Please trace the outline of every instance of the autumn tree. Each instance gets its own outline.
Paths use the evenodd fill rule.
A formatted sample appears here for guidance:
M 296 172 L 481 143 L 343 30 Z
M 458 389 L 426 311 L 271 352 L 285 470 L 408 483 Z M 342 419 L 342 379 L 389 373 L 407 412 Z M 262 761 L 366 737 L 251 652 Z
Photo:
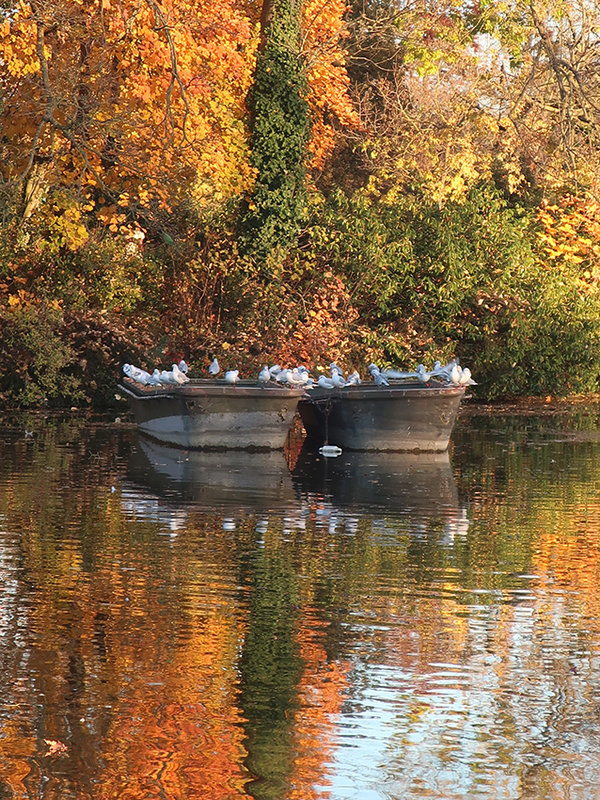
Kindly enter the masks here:
M 52 217 L 62 220 L 56 235 L 62 243 L 75 248 L 87 237 L 83 214 L 126 234 L 128 224 L 138 220 L 145 226 L 164 228 L 166 215 L 187 193 L 200 205 L 240 192 L 250 179 L 244 122 L 244 90 L 249 86 L 255 42 L 250 20 L 234 0 L 205 3 L 194 0 L 182 3 L 126 0 L 114 7 L 99 0 L 84 4 L 69 0 L 50 3 L 36 0 L 0 15 L 0 58 L 5 66 L 0 84 L 2 137 L 0 144 L 4 215 L 10 214 L 23 230 L 39 211 L 46 222 Z
M 393 1 L 386 3 L 366 3 L 354 12 L 351 69 L 364 132 L 357 141 L 366 174 L 373 176 L 378 189 L 401 191 L 418 186 L 441 203 L 464 196 L 477 181 L 493 180 L 502 185 L 508 194 L 558 189 L 565 184 L 593 188 L 599 176 L 597 131 L 600 96 L 597 31 L 600 11 L 586 0 L 546 0 L 480 3 L 475 6 L 456 0 L 408 3 Z

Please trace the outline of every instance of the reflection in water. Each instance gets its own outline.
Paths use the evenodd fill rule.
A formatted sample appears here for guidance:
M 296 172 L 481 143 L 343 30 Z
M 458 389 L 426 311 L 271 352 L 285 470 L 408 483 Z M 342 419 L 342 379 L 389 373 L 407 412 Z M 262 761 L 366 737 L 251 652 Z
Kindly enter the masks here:
M 302 449 L 289 466 L 281 454 L 186 453 L 142 440 L 134 430 L 81 421 L 13 418 L 0 427 L 0 798 L 226 800 L 459 799 L 532 800 L 595 798 L 600 780 L 600 598 L 600 452 L 598 414 L 592 410 L 560 416 L 465 414 L 455 432 L 452 457 L 354 453 L 329 461 Z

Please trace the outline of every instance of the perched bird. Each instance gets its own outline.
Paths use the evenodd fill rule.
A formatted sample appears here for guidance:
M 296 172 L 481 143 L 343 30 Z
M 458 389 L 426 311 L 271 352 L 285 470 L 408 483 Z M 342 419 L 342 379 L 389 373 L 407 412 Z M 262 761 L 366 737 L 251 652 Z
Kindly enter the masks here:
M 186 362 L 183 359 L 179 362 L 178 367 L 179 369 L 182 373 L 187 374 L 189 370 L 189 368 Z
M 432 370 L 431 371 L 431 375 L 442 379 L 448 382 L 452 382 L 452 373 L 456 366 L 458 369 L 458 375 L 460 372 L 460 367 L 458 367 L 458 359 L 453 359 L 444 366 L 442 366 L 440 360 L 436 361 Z
M 208 369 L 209 374 L 214 377 L 216 377 L 220 371 L 220 368 L 219 363 L 216 357 L 215 357 L 212 362 Z
M 281 372 L 281 368 L 280 365 L 276 364 L 269 368 L 269 371 L 272 379 L 275 379 L 277 375 Z
M 161 370 L 158 375 L 160 383 L 166 385 L 173 385 L 178 384 L 173 371 Z
M 230 370 L 225 373 L 225 381 L 229 383 L 234 384 L 239 381 L 239 370 Z
M 368 370 L 371 375 L 374 382 L 378 385 L 384 385 L 388 387 L 389 383 L 385 375 L 382 374 L 379 369 L 378 366 L 373 363 L 368 365 Z
M 332 373 L 331 380 L 335 388 L 342 388 L 346 386 L 346 382 L 341 373 L 337 368 L 332 368 Z
M 333 380 L 321 374 L 318 379 L 317 383 L 319 387 L 327 389 L 333 389 L 334 387 Z
M 466 367 L 462 369 L 460 377 L 459 384 L 462 385 L 478 385 L 472 378 L 470 368 Z
M 161 383 L 160 376 L 160 372 L 157 367 L 153 372 L 148 382 L 148 385 L 160 385 Z
M 460 366 L 456 363 L 453 364 L 450 374 L 450 380 L 453 384 L 460 385 L 460 379 L 462 374 L 462 370 Z
M 376 385 L 381 386 L 389 386 L 389 382 L 388 382 L 387 378 L 378 371 L 373 373 L 372 374 L 372 378 Z
M 308 381 L 308 372 L 301 372 L 298 367 L 288 371 L 288 383 L 293 386 L 304 386 Z
M 190 379 L 188 377 L 180 368 L 177 364 L 172 364 L 172 372 L 176 383 L 181 385 L 182 384 L 189 382 Z
M 427 383 L 431 378 L 431 372 L 427 372 L 427 371 L 422 363 L 417 366 L 416 375 L 420 382 Z
M 338 373 L 343 379 L 343 375 L 342 371 L 336 363 L 337 362 L 331 362 L 330 366 L 331 374 Z
M 147 385 L 151 377 L 149 373 L 142 369 L 130 364 L 123 364 L 123 371 L 126 375 L 142 385 Z
M 360 374 L 356 371 L 354 371 L 348 376 L 347 381 L 346 380 L 347 385 L 356 385 L 356 386 L 361 384 Z
M 381 373 L 384 377 L 388 379 L 399 380 L 404 380 L 418 377 L 417 372 L 411 371 L 404 371 L 392 370 L 385 369 Z
M 268 367 L 265 365 L 261 370 L 258 375 L 258 379 L 259 383 L 264 384 L 268 382 L 272 378 Z

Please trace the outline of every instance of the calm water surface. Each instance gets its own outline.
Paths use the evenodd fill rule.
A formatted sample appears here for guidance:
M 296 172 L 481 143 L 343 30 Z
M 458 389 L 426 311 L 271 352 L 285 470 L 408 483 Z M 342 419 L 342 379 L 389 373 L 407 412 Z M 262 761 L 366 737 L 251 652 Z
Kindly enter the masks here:
M 0 798 L 127 800 L 454 800 L 458 798 L 501 800 L 600 800 L 600 408 L 581 407 L 554 413 L 466 410 L 458 423 L 449 455 L 437 456 L 350 454 L 327 460 L 294 446 L 289 454 L 185 453 L 141 439 L 129 425 L 21 415 L 0 417 Z

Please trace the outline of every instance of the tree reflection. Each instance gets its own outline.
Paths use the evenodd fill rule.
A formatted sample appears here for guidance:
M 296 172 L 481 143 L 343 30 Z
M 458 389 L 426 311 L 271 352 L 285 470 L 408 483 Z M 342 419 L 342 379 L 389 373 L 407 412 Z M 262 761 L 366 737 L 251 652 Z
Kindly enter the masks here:
M 201 484 L 168 476 L 145 487 L 129 470 L 136 436 L 127 430 L 45 420 L 33 439 L 4 428 L 0 469 L 0 798 L 170 798 L 336 800 L 342 791 L 372 792 L 374 796 L 548 800 L 578 783 L 590 787 L 600 782 L 600 766 L 593 747 L 598 735 L 600 660 L 598 442 L 564 440 L 564 433 L 529 420 L 525 433 L 515 425 L 492 431 L 471 422 L 457 433 L 452 465 L 393 459 L 314 464 L 298 451 L 291 476 L 272 459 L 268 481 L 257 484 L 246 471 L 239 493 L 226 458 L 204 470 Z

